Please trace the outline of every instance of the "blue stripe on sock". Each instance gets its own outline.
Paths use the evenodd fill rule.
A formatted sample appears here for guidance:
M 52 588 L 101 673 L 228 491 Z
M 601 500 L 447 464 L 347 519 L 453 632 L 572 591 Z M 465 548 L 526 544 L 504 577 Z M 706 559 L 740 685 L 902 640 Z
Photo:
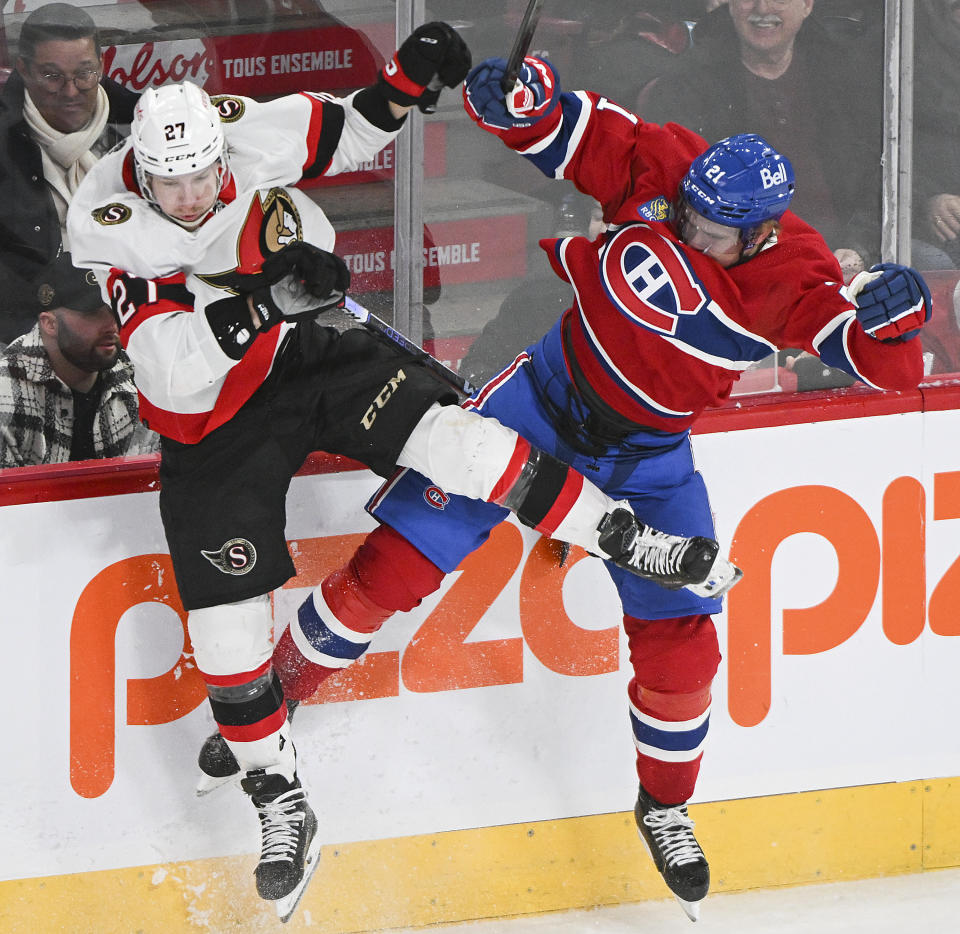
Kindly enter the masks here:
M 365 642 L 357 643 L 341 637 L 332 632 L 317 612 L 312 598 L 308 598 L 298 609 L 298 621 L 301 631 L 311 646 L 319 652 L 337 659 L 353 661 L 360 657 L 366 650 L 370 643 L 369 639 Z
M 699 747 L 706 737 L 709 726 L 709 716 L 699 727 L 685 731 L 671 731 L 658 729 L 640 720 L 631 711 L 630 716 L 634 735 L 638 743 L 655 748 L 673 752 L 684 751 L 691 751 Z

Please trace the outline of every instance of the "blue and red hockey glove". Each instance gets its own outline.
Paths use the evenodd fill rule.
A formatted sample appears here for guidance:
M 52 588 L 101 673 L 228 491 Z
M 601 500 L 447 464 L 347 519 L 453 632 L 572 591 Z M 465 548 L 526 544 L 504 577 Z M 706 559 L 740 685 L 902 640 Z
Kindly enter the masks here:
M 916 337 L 932 312 L 932 303 L 929 289 L 920 274 L 910 267 L 892 263 L 882 263 L 856 276 L 846 290 L 857 306 L 857 318 L 866 333 L 878 340 L 890 343 L 903 342 Z
M 505 95 L 500 84 L 506 72 L 507 61 L 502 58 L 486 59 L 470 71 L 464 84 L 464 106 L 471 118 L 482 128 L 495 132 L 529 127 L 551 114 L 559 101 L 560 91 L 559 77 L 549 61 L 527 56 L 524 61 L 513 89 Z

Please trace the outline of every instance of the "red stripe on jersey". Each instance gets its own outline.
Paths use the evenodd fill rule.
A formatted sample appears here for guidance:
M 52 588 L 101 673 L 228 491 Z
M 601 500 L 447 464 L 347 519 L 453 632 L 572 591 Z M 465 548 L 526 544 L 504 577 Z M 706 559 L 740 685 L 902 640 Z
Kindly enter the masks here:
M 285 704 L 281 704 L 280 708 L 273 714 L 255 723 L 240 725 L 232 725 L 218 724 L 221 735 L 228 740 L 240 742 L 251 742 L 262 739 L 279 731 L 286 720 L 287 712 Z
M 400 468 L 383 484 L 379 490 L 371 500 L 366 508 L 369 513 L 373 514 L 381 501 L 404 474 L 408 468 Z
M 206 683 L 214 686 L 225 687 L 236 686 L 246 684 L 262 677 L 269 672 L 271 664 L 270 659 L 263 663 L 263 664 L 253 671 L 226 675 L 215 675 L 200 671 L 201 675 Z
M 494 391 L 500 387 L 503 383 L 515 374 L 519 367 L 530 359 L 529 354 L 522 351 L 507 368 L 487 382 L 476 396 L 465 401 L 462 406 L 465 409 L 479 409 Z
M 311 108 L 306 137 L 307 153 L 307 159 L 301 169 L 301 174 L 305 174 L 309 169 L 311 177 L 324 174 L 329 167 L 333 157 L 333 152 L 330 158 L 320 171 L 316 171 L 315 163 L 323 128 L 323 101 L 305 92 L 301 92 L 302 96 L 310 102 Z
M 568 470 L 567 477 L 561 490 L 550 509 L 541 521 L 535 528 L 539 532 L 548 536 L 552 535 L 569 513 L 581 493 L 584 480 L 583 476 L 572 470 Z
M 186 276 L 182 273 L 150 280 L 130 276 L 114 266 L 108 276 L 107 289 L 114 312 L 118 320 L 122 345 L 126 348 L 131 335 L 143 323 L 156 315 L 193 310 L 192 303 L 176 300 L 176 296 L 184 294 L 182 288 L 175 289 L 171 298 L 171 290 L 164 290 L 164 286 L 185 287 Z
M 237 365 L 227 374 L 213 409 L 199 413 L 180 413 L 161 408 L 140 393 L 140 417 L 149 428 L 165 437 L 187 444 L 194 444 L 233 417 L 260 386 L 271 370 L 281 329 L 276 328 L 268 332 L 258 335 L 252 347 Z
M 507 496 L 519 477 L 523 468 L 530 456 L 530 443 L 525 439 L 518 436 L 515 448 L 506 469 L 494 487 L 488 498 L 489 502 L 500 503 Z

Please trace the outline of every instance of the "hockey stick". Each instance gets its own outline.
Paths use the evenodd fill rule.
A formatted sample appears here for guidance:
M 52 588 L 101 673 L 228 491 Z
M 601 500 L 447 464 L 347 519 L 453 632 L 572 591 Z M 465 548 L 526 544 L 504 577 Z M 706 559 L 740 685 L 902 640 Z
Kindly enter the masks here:
M 501 87 L 505 96 L 513 89 L 524 59 L 529 49 L 540 16 L 543 0 L 529 0 L 527 7 L 522 20 L 507 62 L 506 72 L 501 80 Z
M 344 310 L 371 331 L 416 357 L 461 393 L 469 397 L 477 391 L 471 383 L 421 348 L 407 337 L 348 296 L 344 300 Z

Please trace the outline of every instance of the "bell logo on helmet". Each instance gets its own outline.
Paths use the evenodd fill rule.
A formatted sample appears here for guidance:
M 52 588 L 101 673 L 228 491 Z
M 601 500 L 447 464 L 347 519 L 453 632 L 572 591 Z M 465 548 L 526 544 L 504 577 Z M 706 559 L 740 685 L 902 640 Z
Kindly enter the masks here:
M 784 163 L 780 163 L 775 172 L 766 167 L 761 168 L 760 173 L 761 182 L 765 190 L 778 185 L 786 184 L 788 180 L 786 167 Z

